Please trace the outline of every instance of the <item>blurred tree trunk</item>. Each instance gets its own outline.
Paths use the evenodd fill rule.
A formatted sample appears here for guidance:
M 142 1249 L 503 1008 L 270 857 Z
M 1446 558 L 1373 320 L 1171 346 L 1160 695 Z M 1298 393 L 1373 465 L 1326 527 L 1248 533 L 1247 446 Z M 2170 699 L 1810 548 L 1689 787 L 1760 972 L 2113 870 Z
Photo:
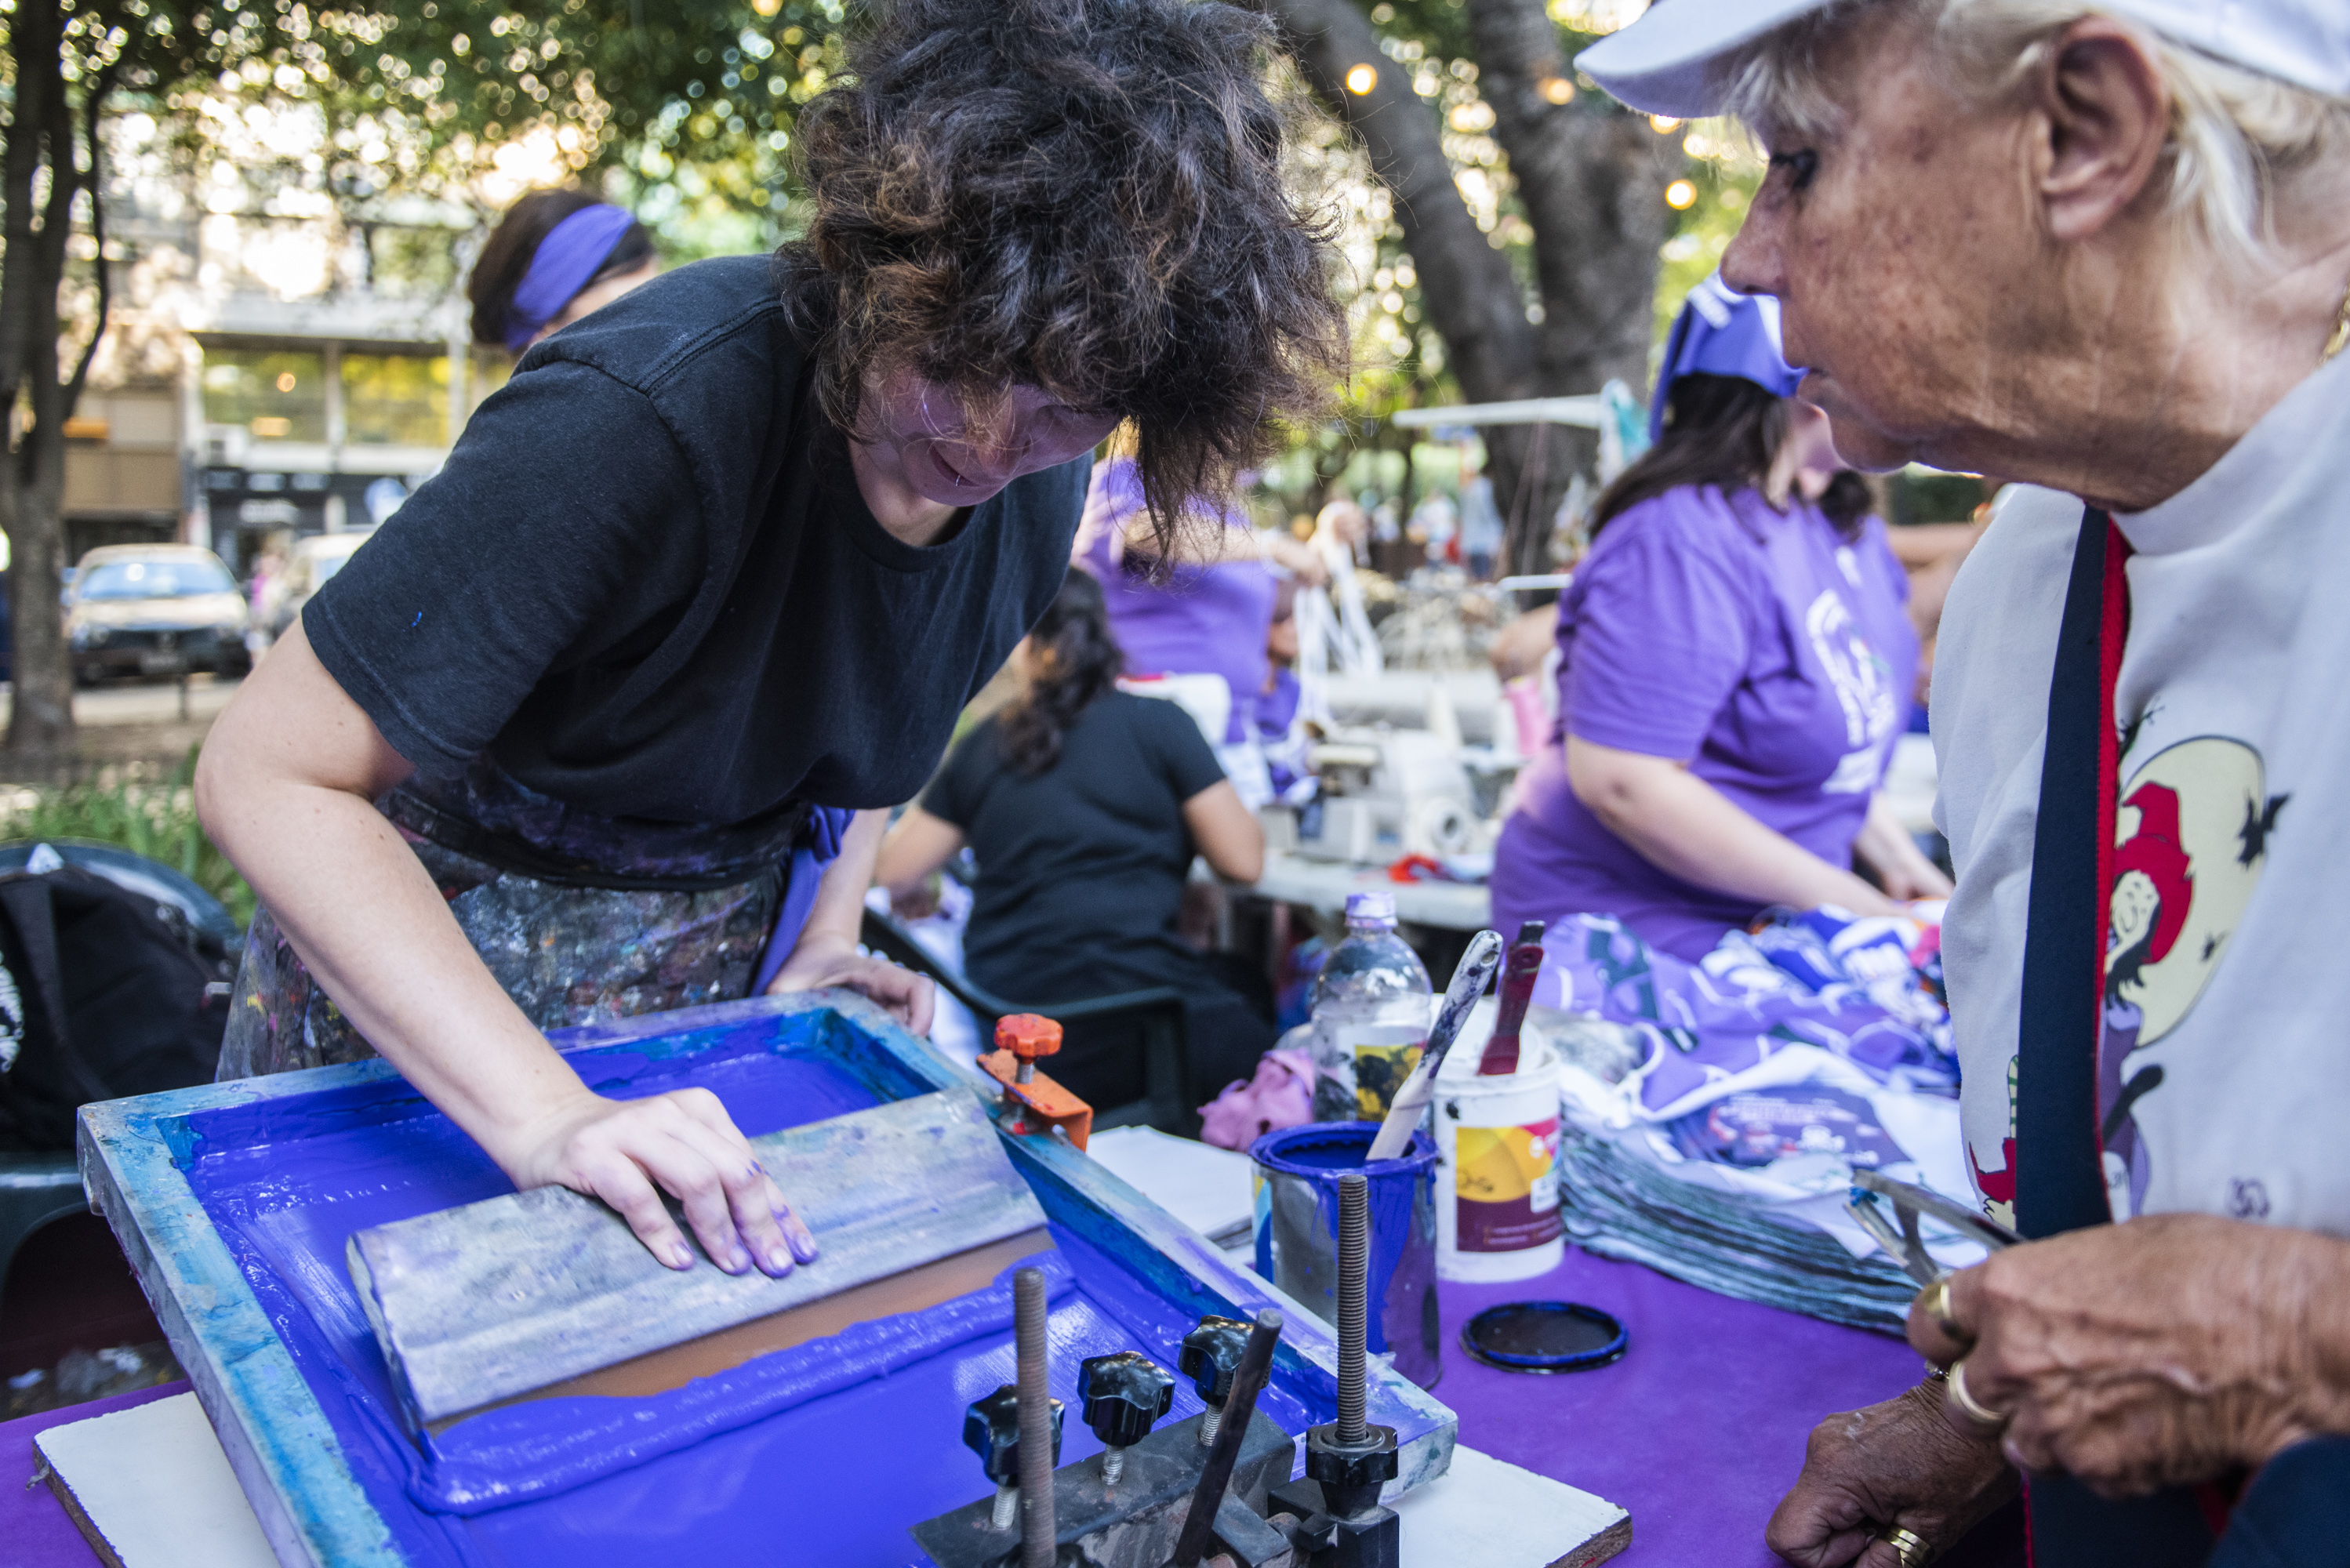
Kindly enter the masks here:
M 1420 306 L 1447 345 L 1451 369 L 1465 400 L 1477 402 L 1596 391 L 1610 376 L 1644 389 L 1654 293 L 1669 214 L 1661 196 L 1682 157 L 1676 139 L 1656 135 L 1646 120 L 1571 94 L 1552 101 L 1572 77 L 1560 30 L 1540 0 L 1466 0 L 1481 83 L 1532 229 L 1543 321 L 1532 324 L 1512 265 L 1471 217 L 1443 152 L 1437 109 L 1414 93 L 1409 70 L 1381 54 L 1372 25 L 1353 0 L 1253 0 L 1277 26 L 1315 96 L 1360 137 L 1377 175 L 1388 188 L 1419 275 Z M 1547 570 L 1551 522 L 1575 471 L 1591 469 L 1597 450 L 1594 432 L 1562 427 L 1498 426 L 1483 431 L 1496 504 L 1510 526 L 1504 563 L 1513 573 Z M 1345 89 L 1346 71 L 1366 62 L 1378 69 L 1377 85 L 1364 96 Z
M 1574 80 L 1560 31 L 1541 0 L 1468 0 L 1467 9 L 1480 67 L 1479 90 L 1496 116 L 1493 136 L 1502 145 L 1535 237 L 1533 251 L 1544 315 L 1536 334 L 1537 379 L 1545 393 L 1595 393 L 1610 379 L 1620 379 L 1638 395 L 1646 389 L 1660 250 L 1671 225 L 1663 192 L 1685 161 L 1677 136 L 1659 135 L 1643 116 L 1596 109 L 1584 93 L 1568 93 Z M 1506 558 L 1513 572 L 1546 570 L 1550 524 L 1574 472 L 1596 467 L 1596 432 L 1563 427 L 1550 431 L 1548 462 L 1528 478 L 1525 516 L 1513 515 Z M 1509 508 L 1512 495 L 1496 483 L 1497 503 Z
M 84 78 L 79 127 L 63 70 L 65 15 L 57 0 L 19 0 L 7 26 L 16 88 L 0 167 L 0 203 L 5 203 L 5 256 L 0 258 L 0 407 L 7 410 L 6 452 L 0 459 L 0 527 L 9 537 L 13 654 L 13 702 L 6 747 L 23 761 L 59 759 L 71 742 L 73 686 L 58 588 L 63 556 L 64 427 L 78 400 L 110 305 L 97 178 L 99 114 L 119 74 L 119 61 L 93 67 Z M 61 376 L 58 296 L 65 274 L 75 197 L 87 190 L 99 248 L 97 319 L 93 336 L 69 375 Z M 87 133 L 90 166 L 84 170 L 77 143 Z

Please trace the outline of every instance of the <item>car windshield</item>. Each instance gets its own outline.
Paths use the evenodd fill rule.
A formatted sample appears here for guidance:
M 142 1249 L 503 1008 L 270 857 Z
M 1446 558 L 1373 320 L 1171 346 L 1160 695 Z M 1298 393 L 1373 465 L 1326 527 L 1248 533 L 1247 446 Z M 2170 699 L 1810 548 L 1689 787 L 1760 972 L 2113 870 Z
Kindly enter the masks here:
M 234 591 L 234 584 L 224 566 L 216 562 L 199 559 L 117 560 L 96 565 L 86 569 L 78 580 L 76 598 L 81 600 L 165 598 Z

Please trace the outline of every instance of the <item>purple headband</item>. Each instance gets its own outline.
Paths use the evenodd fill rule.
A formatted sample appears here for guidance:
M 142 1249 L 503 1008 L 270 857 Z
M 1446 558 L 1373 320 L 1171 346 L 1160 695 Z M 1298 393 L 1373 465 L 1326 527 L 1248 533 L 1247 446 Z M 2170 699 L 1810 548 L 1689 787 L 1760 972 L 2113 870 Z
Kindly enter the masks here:
M 636 220 L 624 209 L 603 202 L 579 209 L 556 223 L 540 243 L 511 303 L 504 337 L 508 349 L 516 354 L 588 285 Z
M 1783 355 L 1779 304 L 1773 296 L 1739 295 L 1728 289 L 1717 272 L 1691 291 L 1669 334 L 1650 407 L 1649 431 L 1651 442 L 1661 438 L 1670 386 L 1684 374 L 1701 373 L 1743 378 L 1780 398 L 1794 396 L 1806 372 L 1788 365 Z

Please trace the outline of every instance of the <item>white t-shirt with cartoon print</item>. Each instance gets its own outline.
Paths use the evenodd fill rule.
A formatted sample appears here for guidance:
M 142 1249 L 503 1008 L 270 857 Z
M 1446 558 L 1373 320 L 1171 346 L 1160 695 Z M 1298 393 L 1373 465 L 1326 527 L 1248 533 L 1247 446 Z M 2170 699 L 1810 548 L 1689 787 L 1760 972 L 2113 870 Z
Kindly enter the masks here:
M 2131 620 L 2116 690 L 2115 721 L 2123 744 L 2099 1086 L 2108 1194 L 2115 1216 L 2197 1210 L 2350 1236 L 2350 355 L 2305 379 L 2210 471 L 2160 506 L 2115 519 L 2130 543 Z M 1941 779 L 1937 812 L 1960 874 L 1941 937 L 1970 1153 L 1988 1212 L 2012 1221 L 2013 1087 L 2032 857 L 2054 646 L 2083 509 L 2077 499 L 2044 490 L 2011 491 L 1952 587 L 1941 628 L 1929 711 Z

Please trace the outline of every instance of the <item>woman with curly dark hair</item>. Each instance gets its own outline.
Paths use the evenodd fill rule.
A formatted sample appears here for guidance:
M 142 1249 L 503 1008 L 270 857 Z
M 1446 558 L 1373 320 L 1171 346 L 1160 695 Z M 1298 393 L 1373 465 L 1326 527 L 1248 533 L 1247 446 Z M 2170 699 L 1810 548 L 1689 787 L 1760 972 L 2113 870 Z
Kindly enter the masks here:
M 902 895 L 968 845 L 979 867 L 963 957 L 970 978 L 998 995 L 1041 1006 L 1153 986 L 1173 986 L 1185 995 L 1192 1105 L 1204 1104 L 1233 1078 L 1247 1078 L 1276 1036 L 1267 997 L 1263 1011 L 1178 931 L 1184 888 L 1195 854 L 1223 877 L 1245 884 L 1263 875 L 1263 833 L 1191 716 L 1173 701 L 1118 690 L 1123 662 L 1102 587 L 1082 568 L 1073 568 L 1055 601 L 1013 656 L 1022 695 L 964 735 L 922 794 L 889 832 L 876 867 L 876 882 Z M 1098 1106 L 1118 1106 L 1144 1097 L 1142 1060 L 1131 1025 L 1072 1027 L 1052 1065 L 1055 1080 Z
M 223 1060 L 231 1076 L 382 1054 L 523 1187 L 559 1182 L 606 1199 L 673 1266 L 694 1261 L 659 1193 L 676 1194 L 702 1248 L 724 1269 L 785 1272 L 811 1247 L 716 1097 L 697 1090 L 622 1104 L 593 1094 L 546 1044 L 542 1029 L 770 991 L 849 985 L 925 1029 L 931 1003 L 922 981 L 858 953 L 856 935 L 885 814 L 928 778 L 962 708 L 1062 587 L 1096 443 L 1131 419 L 1153 520 L 1164 532 L 1266 445 L 1266 419 L 1310 407 L 1343 354 L 1317 227 L 1284 188 L 1284 116 L 1262 88 L 1265 25 L 1232 6 L 1168 0 L 898 0 L 853 47 L 853 76 L 802 112 L 807 235 L 775 255 L 685 265 L 541 340 L 476 415 L 445 466 L 317 597 L 213 730 L 197 778 L 204 822 L 260 894 Z

